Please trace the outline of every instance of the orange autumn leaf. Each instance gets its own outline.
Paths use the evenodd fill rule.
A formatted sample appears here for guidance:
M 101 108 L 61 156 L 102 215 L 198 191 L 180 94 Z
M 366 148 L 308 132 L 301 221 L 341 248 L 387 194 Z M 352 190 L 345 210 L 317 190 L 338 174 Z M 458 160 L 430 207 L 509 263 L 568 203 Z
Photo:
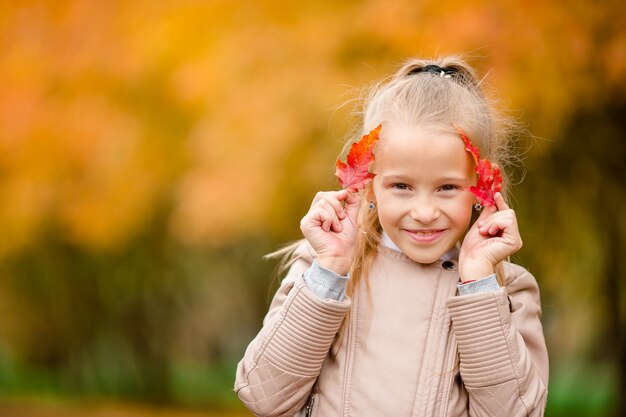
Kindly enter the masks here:
M 374 173 L 369 172 L 369 168 L 375 159 L 373 152 L 374 147 L 379 139 L 379 135 L 382 125 L 378 126 L 365 135 L 357 142 L 352 144 L 346 159 L 347 164 L 338 159 L 336 162 L 336 175 L 342 188 L 352 192 L 356 192 L 364 187 L 375 177 Z

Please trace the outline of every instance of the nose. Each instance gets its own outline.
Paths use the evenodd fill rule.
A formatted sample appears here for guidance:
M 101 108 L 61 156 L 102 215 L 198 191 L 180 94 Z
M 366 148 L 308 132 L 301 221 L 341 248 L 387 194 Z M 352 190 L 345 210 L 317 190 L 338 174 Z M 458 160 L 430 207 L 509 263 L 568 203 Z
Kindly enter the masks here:
M 411 211 L 410 216 L 416 221 L 422 224 L 429 224 L 436 220 L 440 216 L 440 211 L 438 206 L 432 197 L 415 197 L 412 203 Z

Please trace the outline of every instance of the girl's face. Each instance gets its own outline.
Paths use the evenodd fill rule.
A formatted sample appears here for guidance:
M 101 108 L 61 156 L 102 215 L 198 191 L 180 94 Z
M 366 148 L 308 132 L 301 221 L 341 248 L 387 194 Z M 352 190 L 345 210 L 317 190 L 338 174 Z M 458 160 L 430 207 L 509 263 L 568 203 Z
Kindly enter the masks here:
M 437 260 L 460 240 L 468 228 L 475 200 L 468 187 L 475 184 L 474 164 L 471 156 L 464 148 L 464 143 L 452 126 L 437 124 L 417 126 L 407 126 L 396 124 L 385 124 L 381 132 L 381 139 L 376 149 L 375 176 L 372 190 L 377 207 L 379 220 L 383 229 L 404 254 L 419 263 L 431 263 Z

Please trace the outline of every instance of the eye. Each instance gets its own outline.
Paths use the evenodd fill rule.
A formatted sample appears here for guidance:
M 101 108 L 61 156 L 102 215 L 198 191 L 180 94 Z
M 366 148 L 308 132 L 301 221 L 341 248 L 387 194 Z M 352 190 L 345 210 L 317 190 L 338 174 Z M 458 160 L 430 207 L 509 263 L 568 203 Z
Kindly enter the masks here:
M 409 188 L 410 187 L 406 184 L 402 183 L 394 183 L 396 184 L 392 184 L 392 188 L 399 190 L 408 190 Z
M 453 191 L 459 189 L 459 186 L 452 184 L 446 184 L 440 187 L 441 192 L 442 191 Z

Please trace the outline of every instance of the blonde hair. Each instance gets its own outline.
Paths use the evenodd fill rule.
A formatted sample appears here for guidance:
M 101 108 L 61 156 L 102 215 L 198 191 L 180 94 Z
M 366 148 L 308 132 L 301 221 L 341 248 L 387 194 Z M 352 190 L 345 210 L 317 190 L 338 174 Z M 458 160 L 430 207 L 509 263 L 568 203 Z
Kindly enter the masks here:
M 353 142 L 380 124 L 393 123 L 405 125 L 415 125 L 424 123 L 443 123 L 453 125 L 461 129 L 479 149 L 483 158 L 487 158 L 501 166 L 504 180 L 501 194 L 506 198 L 508 181 L 504 168 L 509 165 L 508 141 L 517 125 L 513 119 L 498 111 L 493 98 L 487 98 L 483 89 L 484 79 L 479 79 L 472 67 L 459 56 L 447 56 L 434 59 L 410 59 L 390 78 L 373 85 L 365 98 L 361 116 L 362 124 L 356 135 L 348 140 L 342 152 L 346 153 Z M 346 294 L 351 297 L 363 280 L 369 289 L 367 275 L 377 251 L 382 229 L 375 210 L 369 210 L 367 199 L 363 199 L 357 222 L 359 228 L 363 233 L 358 233 L 355 248 L 355 252 Z M 294 261 L 294 249 L 303 241 L 299 241 L 267 256 L 270 257 L 282 256 L 285 268 Z M 501 264 L 496 268 L 499 283 L 504 286 Z

